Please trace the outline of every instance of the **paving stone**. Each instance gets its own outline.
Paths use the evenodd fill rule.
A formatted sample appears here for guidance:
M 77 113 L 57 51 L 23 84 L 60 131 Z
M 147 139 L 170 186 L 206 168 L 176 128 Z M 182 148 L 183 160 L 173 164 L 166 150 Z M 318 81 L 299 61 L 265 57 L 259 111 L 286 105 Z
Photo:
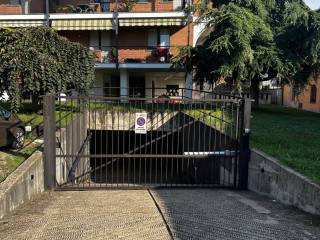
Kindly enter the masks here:
M 69 240 L 88 239 L 151 239 L 156 240 L 171 239 L 165 224 L 154 202 L 146 190 L 122 190 L 116 191 L 110 190 L 102 191 L 86 191 L 56 192 L 44 193 L 37 198 L 25 204 L 13 213 L 0 221 L 0 240 L 41 239 L 65 239 Z M 191 239 L 200 240 L 213 239 L 217 240 L 231 239 L 252 240 L 256 239 L 263 240 L 268 239 L 281 240 L 286 239 L 291 240 L 320 239 L 320 218 L 306 214 L 302 212 L 248 192 L 240 192 L 216 189 L 162 189 L 151 191 L 175 239 Z
M 176 189 L 162 190 L 152 190 L 152 193 L 159 205 L 175 239 L 244 239 L 242 240 L 253 239 L 261 240 L 268 239 L 281 240 L 286 239 L 290 240 L 315 239 L 320 239 L 320 217 L 312 216 L 262 197 L 246 192 L 234 192 L 225 190 L 211 189 L 186 190 Z
M 60 192 L 46 193 L 30 202 L 24 205 L 11 215 L 0 221 L 1 240 L 13 239 L 17 240 L 22 239 L 75 239 L 170 239 L 169 235 L 161 216 L 147 191 L 95 191 L 75 192 Z

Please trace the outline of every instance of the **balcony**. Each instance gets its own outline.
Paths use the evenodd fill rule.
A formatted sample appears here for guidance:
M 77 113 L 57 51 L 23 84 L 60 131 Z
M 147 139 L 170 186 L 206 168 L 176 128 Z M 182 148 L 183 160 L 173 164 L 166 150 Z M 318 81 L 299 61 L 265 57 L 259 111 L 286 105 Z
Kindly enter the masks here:
M 177 1 L 163 0 L 120 0 L 116 2 L 115 0 L 71 0 L 59 1 L 55 0 L 57 1 L 52 1 L 50 13 L 67 14 L 99 14 L 117 12 L 121 13 L 124 12 L 144 13 L 149 12 L 164 12 L 181 11 L 185 8 L 186 0 Z
M 0 27 L 18 27 L 41 26 L 48 22 L 57 30 L 111 30 L 117 28 L 116 22 L 119 27 L 146 26 L 184 26 L 186 23 L 186 17 L 183 11 L 185 4 L 185 0 L 177 0 L 173 1 L 167 0 L 119 0 L 116 4 L 116 0 L 50 0 L 49 14 L 46 14 L 46 1 L 40 0 L 2 0 L 0 6 Z M 115 20 L 117 17 L 118 21 Z
M 142 68 L 167 68 L 171 67 L 172 63 L 172 59 L 179 53 L 179 46 L 167 46 L 157 47 L 135 46 L 117 46 L 119 47 L 111 46 L 106 46 L 98 48 L 93 47 L 89 48 L 95 53 L 96 66 L 99 68 L 110 67 L 114 67 L 115 64 L 119 64 L 120 69 L 121 67 L 130 68 L 135 66 Z
M 0 3 L 0 15 L 29 15 L 40 14 L 44 14 L 46 8 L 45 1 L 41 0 L 2 0 Z
M 11 27 L 22 27 L 37 26 L 41 26 L 45 25 L 45 1 L 41 0 L 2 0 L 0 3 L 0 28 Z

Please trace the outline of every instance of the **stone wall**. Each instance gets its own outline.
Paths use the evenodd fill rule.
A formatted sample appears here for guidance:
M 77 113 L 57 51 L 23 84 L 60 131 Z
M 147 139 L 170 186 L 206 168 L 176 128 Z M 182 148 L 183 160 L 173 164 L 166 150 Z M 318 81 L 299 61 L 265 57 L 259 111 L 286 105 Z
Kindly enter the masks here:
M 0 219 L 1 219 L 10 212 L 17 208 L 21 204 L 31 199 L 36 195 L 44 191 L 44 178 L 42 154 L 41 152 L 36 152 L 23 163 L 11 174 L 7 178 L 4 182 L 0 183 Z
M 293 170 L 280 164 L 277 160 L 257 150 L 253 149 L 251 153 L 251 159 L 249 163 L 249 190 L 266 195 L 279 201 L 285 204 L 291 205 L 310 213 L 320 215 L 320 186 L 312 182 Z
M 88 115 L 87 124 L 88 122 L 88 128 L 94 130 L 112 130 L 117 131 L 117 130 L 121 131 L 134 130 L 135 126 L 135 116 L 136 112 L 130 112 L 110 111 L 98 110 L 96 111 L 91 111 Z M 147 116 L 146 123 L 147 129 L 148 131 L 158 129 L 164 124 L 166 123 L 178 113 L 174 111 L 160 112 L 155 112 L 150 113 L 150 111 Z M 142 109 L 141 112 L 145 112 Z M 136 110 L 137 112 L 140 110 Z

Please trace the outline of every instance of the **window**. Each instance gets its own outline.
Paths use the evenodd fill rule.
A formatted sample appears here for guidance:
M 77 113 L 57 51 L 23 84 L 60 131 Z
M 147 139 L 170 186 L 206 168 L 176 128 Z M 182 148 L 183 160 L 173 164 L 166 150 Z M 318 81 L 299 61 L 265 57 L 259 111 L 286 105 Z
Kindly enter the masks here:
M 158 36 L 157 29 L 153 28 L 154 29 L 149 29 L 148 34 L 148 47 L 157 47 L 158 43 Z
M 317 89 L 316 85 L 311 85 L 310 99 L 310 103 L 316 103 L 317 95 Z
M 97 50 L 99 49 L 104 51 L 110 49 L 111 42 L 110 31 L 90 31 L 89 40 L 89 47 L 90 47 Z
M 148 47 L 155 47 L 159 46 L 164 47 L 169 47 L 170 45 L 170 31 L 167 29 L 158 29 L 152 28 L 154 29 L 149 29 L 148 34 Z
M 167 94 L 170 96 L 179 96 L 179 85 L 166 85 Z
M 169 47 L 170 45 L 170 34 L 168 29 L 160 29 L 160 46 L 165 47 Z
M 17 5 L 22 4 L 20 0 L 10 0 L 10 4 L 15 5 Z
M 101 31 L 100 34 L 101 32 L 100 38 L 101 50 L 106 51 L 110 49 L 111 45 L 111 38 L 110 33 L 112 32 L 108 31 Z
M 104 12 L 109 12 L 110 10 L 110 0 L 95 0 L 96 3 L 100 3 L 101 11 Z
M 98 31 L 90 31 L 89 34 L 90 34 L 89 37 L 89 47 L 96 49 L 99 49 L 100 46 L 99 33 Z

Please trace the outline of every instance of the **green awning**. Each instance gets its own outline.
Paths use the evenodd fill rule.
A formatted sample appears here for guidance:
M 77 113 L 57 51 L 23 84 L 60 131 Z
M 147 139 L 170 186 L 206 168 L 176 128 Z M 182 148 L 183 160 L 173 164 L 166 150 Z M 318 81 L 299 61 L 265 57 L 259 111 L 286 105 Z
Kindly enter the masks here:
M 175 18 L 130 18 L 126 19 L 119 19 L 119 25 L 120 27 L 139 26 L 181 26 L 186 24 L 186 23 L 185 19 Z
M 33 27 L 42 26 L 46 23 L 42 20 L 6 20 L 4 21 L 0 20 L 0 28 L 15 27 Z
M 111 20 L 101 19 L 68 19 L 66 20 L 52 20 L 52 22 L 51 26 L 57 30 L 110 30 L 114 27 Z

